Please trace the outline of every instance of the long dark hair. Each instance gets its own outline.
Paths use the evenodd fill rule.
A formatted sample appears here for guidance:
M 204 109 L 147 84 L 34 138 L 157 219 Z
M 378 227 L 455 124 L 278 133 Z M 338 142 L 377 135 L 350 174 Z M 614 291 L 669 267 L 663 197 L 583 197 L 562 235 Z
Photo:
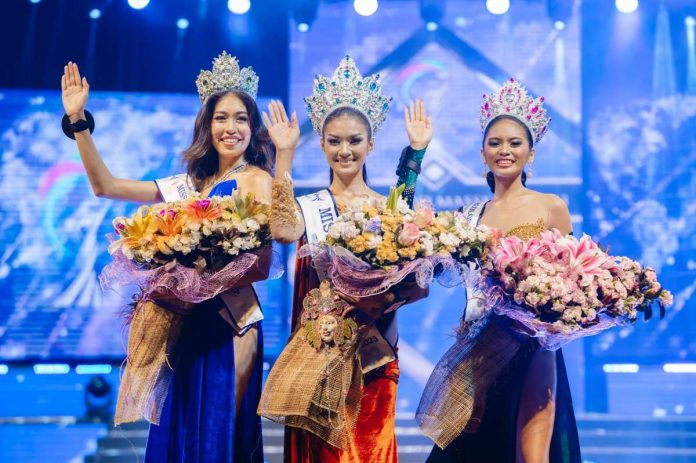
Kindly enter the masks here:
M 485 141 L 488 135 L 489 129 L 496 123 L 501 120 L 509 120 L 514 122 L 524 129 L 527 140 L 531 150 L 534 145 L 532 135 L 528 127 L 513 116 L 507 115 L 499 115 L 491 120 L 484 130 L 482 143 L 482 147 L 485 147 Z M 486 176 L 487 183 L 492 193 L 495 193 L 495 179 L 493 174 L 490 170 Z M 526 187 L 527 175 L 523 170 L 521 177 L 521 183 Z
M 251 132 L 251 140 L 244 154 L 245 161 L 266 171 L 272 173 L 275 160 L 275 149 L 271 141 L 266 128 L 263 123 L 256 102 L 246 93 L 234 91 L 227 91 L 211 95 L 204 103 L 199 111 L 195 121 L 192 143 L 183 153 L 187 168 L 187 172 L 195 188 L 200 191 L 205 186 L 206 180 L 217 173 L 219 166 L 218 154 L 213 145 L 211 125 L 214 112 L 218 101 L 229 94 L 234 94 L 243 102 L 249 117 Z
M 326 125 L 331 121 L 341 116 L 346 115 L 357 117 L 365 127 L 368 135 L 368 140 L 372 140 L 372 130 L 369 122 L 364 114 L 356 109 L 351 107 L 339 107 L 327 116 L 323 123 L 321 137 L 323 138 Z M 367 165 L 363 164 L 362 173 L 365 183 L 368 182 L 366 166 Z M 329 179 L 332 184 L 334 176 L 332 168 L 330 169 Z

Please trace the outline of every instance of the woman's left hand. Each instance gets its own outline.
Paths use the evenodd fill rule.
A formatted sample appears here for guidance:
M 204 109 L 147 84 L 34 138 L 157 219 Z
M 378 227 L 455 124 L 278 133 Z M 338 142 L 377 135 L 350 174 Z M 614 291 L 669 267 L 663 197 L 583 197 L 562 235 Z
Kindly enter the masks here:
M 296 114 L 294 111 L 289 119 L 282 102 L 276 100 L 272 100 L 268 108 L 268 114 L 264 112 L 262 116 L 270 137 L 276 148 L 278 154 L 285 152 L 293 152 L 299 140 L 300 130 Z
M 404 108 L 404 113 L 406 128 L 411 148 L 415 150 L 421 150 L 426 148 L 432 139 L 433 133 L 431 118 L 427 113 L 424 103 L 421 99 L 416 99 L 415 106 L 412 100 L 408 106 Z

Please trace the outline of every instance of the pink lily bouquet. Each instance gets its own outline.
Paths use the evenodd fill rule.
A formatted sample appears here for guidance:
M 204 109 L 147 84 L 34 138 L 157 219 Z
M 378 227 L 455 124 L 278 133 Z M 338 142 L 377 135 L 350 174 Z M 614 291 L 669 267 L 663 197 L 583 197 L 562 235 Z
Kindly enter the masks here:
M 255 200 L 253 194 L 243 195 L 236 192 L 231 196 L 203 198 L 195 197 L 179 201 L 140 207 L 132 217 L 118 217 L 113 222 L 117 238 L 109 245 L 109 252 L 115 260 L 103 270 L 100 279 L 103 287 L 135 284 L 145 288 L 143 292 L 169 296 L 188 302 L 195 303 L 206 300 L 235 285 L 251 268 L 264 266 L 270 258 L 271 240 L 269 222 L 269 206 Z
M 544 348 L 555 349 L 575 338 L 595 334 L 615 325 L 634 322 L 641 311 L 648 320 L 652 315 L 652 305 L 657 303 L 662 318 L 666 307 L 672 304 L 672 295 L 658 281 L 654 270 L 628 258 L 610 256 L 587 235 L 580 237 L 564 236 L 555 228 L 525 242 L 514 236 L 502 239 L 481 272 L 487 278 L 487 305 L 497 313 L 515 321 L 514 326 L 523 333 L 538 338 Z

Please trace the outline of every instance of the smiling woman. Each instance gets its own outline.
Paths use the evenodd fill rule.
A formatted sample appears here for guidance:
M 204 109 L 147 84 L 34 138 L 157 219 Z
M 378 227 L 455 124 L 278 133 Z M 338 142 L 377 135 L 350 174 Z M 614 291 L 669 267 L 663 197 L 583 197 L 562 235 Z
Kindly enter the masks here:
M 255 411 L 260 395 L 263 357 L 261 321 L 263 317 L 251 282 L 267 279 L 270 261 L 259 258 L 259 264 L 245 273 L 238 283 L 220 289 L 216 296 L 195 305 L 179 300 L 140 300 L 133 308 L 130 328 L 127 361 L 120 388 L 115 420 L 116 424 L 144 418 L 151 422 L 145 457 L 146 462 L 182 461 L 194 458 L 204 461 L 227 462 L 241 461 L 262 462 L 261 423 Z M 259 77 L 249 68 L 240 69 L 237 59 L 224 52 L 213 61 L 213 71 L 201 71 L 196 83 L 202 104 L 195 121 L 192 144 L 182 153 L 188 172 L 170 177 L 148 181 L 114 177 L 100 157 L 88 128 L 85 106 L 89 91 L 87 80 L 80 76 L 76 63 L 67 63 L 62 80 L 62 96 L 64 108 L 93 191 L 97 196 L 147 203 L 162 201 L 169 203 L 194 197 L 229 196 L 239 191 L 267 204 L 271 199 L 271 174 L 275 152 L 259 114 L 255 100 Z M 191 311 L 186 317 L 176 318 L 184 307 Z M 160 357 L 152 353 L 165 352 Z

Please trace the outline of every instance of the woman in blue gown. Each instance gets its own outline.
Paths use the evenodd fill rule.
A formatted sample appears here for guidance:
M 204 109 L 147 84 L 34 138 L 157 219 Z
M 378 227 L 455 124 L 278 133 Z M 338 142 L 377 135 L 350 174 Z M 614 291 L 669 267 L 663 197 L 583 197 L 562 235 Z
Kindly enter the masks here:
M 262 349 L 261 313 L 251 282 L 267 278 L 268 264 L 264 263 L 245 277 L 238 287 L 200 304 L 185 317 L 176 348 L 175 371 L 163 397 L 155 397 L 162 411 L 150 428 L 145 461 L 150 462 L 262 462 L 261 423 L 256 411 L 261 389 Z M 270 204 L 273 161 L 275 153 L 255 102 L 258 79 L 250 68 L 240 69 L 236 59 L 224 53 L 214 60 L 213 71 L 202 71 L 197 81 L 198 92 L 203 104 L 196 118 L 192 144 L 183 153 L 187 173 L 152 181 L 143 181 L 114 177 L 102 160 L 86 127 L 85 107 L 89 91 L 87 80 L 80 76 L 76 63 L 65 65 L 62 81 L 62 98 L 67 118 L 72 126 L 80 155 L 95 196 L 148 203 L 186 199 L 194 194 L 205 196 L 228 195 L 237 189 L 244 193 L 252 192 L 257 200 Z

